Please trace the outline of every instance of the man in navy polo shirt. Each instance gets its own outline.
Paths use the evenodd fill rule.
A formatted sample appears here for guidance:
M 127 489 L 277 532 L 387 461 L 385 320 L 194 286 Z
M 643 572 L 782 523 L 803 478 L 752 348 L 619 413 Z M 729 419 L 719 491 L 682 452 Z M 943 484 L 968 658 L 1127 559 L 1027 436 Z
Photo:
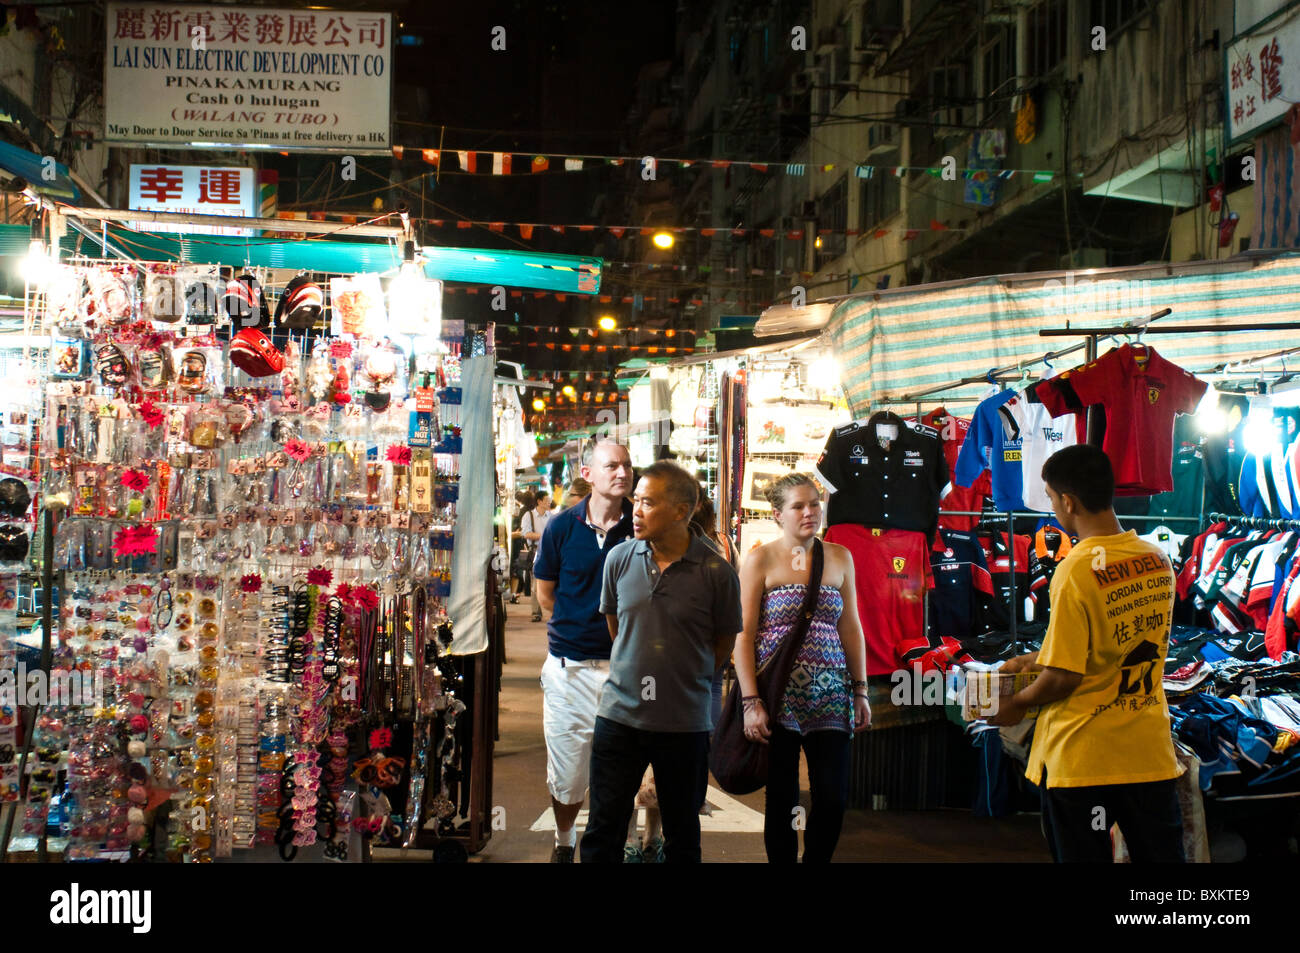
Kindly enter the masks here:
M 632 505 L 628 498 L 633 472 L 628 448 L 609 440 L 590 443 L 584 451 L 580 475 L 593 485 L 589 497 L 552 518 L 542 537 L 533 572 L 540 604 L 550 615 L 548 626 L 549 653 L 542 669 L 544 735 L 547 747 L 547 781 L 556 822 L 556 843 L 551 862 L 573 863 L 576 845 L 575 822 L 586 796 L 597 706 L 608 674 L 612 640 L 600 604 L 605 558 L 612 548 L 632 535 Z

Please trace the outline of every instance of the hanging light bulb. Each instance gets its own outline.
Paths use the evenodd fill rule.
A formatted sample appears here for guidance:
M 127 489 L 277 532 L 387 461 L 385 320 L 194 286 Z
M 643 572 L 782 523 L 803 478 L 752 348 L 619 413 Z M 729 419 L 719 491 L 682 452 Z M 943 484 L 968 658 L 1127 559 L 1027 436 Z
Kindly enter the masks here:
M 602 315 L 598 321 L 598 325 L 601 330 L 608 331 L 612 331 L 616 330 L 618 326 L 617 319 L 612 315 Z
M 660 230 L 654 234 L 652 241 L 656 247 L 666 250 L 672 248 L 674 243 L 674 238 L 672 234 L 664 230 Z

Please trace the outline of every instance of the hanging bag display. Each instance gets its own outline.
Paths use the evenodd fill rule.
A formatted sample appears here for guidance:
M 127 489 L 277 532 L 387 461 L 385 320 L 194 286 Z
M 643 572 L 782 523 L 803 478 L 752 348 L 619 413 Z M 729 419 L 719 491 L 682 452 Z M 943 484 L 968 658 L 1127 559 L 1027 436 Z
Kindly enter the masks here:
M 709 759 L 709 768 L 724 792 L 737 795 L 752 793 L 767 783 L 770 746 L 745 738 L 742 693 L 737 680 L 724 700 L 721 714 L 713 735 Z M 812 619 L 820 593 L 824 561 L 822 542 L 814 537 L 811 567 L 807 589 L 795 624 L 765 665 L 757 673 L 757 692 L 769 716 L 769 725 L 773 724 L 792 672 Z

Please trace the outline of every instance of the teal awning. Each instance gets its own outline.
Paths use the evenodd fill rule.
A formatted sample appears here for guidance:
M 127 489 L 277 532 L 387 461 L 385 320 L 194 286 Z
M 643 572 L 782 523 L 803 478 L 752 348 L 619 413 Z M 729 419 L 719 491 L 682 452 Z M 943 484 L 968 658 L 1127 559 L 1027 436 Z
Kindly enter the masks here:
M 71 178 L 68 167 L 58 162 L 46 162 L 47 158 L 22 148 L 0 141 L 0 170 L 22 178 L 34 192 L 74 202 L 80 199 L 81 193 Z
M 331 272 L 384 272 L 401 266 L 401 252 L 397 246 L 383 242 L 350 242 L 308 238 L 288 239 L 139 232 L 109 225 L 107 242 L 136 258 L 152 261 L 185 261 L 234 267 L 251 266 Z M 426 259 L 425 274 L 431 279 L 569 293 L 598 293 L 604 264 L 601 258 L 518 251 L 433 247 L 424 247 L 420 254 Z M 101 257 L 100 242 L 71 232 L 61 243 L 66 253 Z

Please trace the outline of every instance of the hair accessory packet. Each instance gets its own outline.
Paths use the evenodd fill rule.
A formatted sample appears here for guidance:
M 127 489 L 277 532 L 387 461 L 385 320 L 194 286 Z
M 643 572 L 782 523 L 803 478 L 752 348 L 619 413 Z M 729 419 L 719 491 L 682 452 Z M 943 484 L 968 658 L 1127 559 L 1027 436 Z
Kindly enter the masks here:
M 190 395 L 220 393 L 222 386 L 222 363 L 220 347 L 210 344 L 193 344 L 194 338 L 189 342 L 182 341 L 173 346 L 173 377 L 181 391 Z
M 177 267 L 172 264 L 152 264 L 145 268 L 141 304 L 141 316 L 147 320 L 168 324 L 173 324 L 184 321 L 186 314 L 184 277 L 177 273 Z
M 134 267 L 126 265 L 114 265 L 91 269 L 87 274 L 89 290 L 82 300 L 82 314 L 85 319 L 112 325 L 122 325 L 130 322 L 135 315 L 135 308 L 137 275 Z
M 134 375 L 131 362 L 124 348 L 113 340 L 103 338 L 94 347 L 95 372 L 101 385 L 108 388 L 121 388 L 131 383 Z

